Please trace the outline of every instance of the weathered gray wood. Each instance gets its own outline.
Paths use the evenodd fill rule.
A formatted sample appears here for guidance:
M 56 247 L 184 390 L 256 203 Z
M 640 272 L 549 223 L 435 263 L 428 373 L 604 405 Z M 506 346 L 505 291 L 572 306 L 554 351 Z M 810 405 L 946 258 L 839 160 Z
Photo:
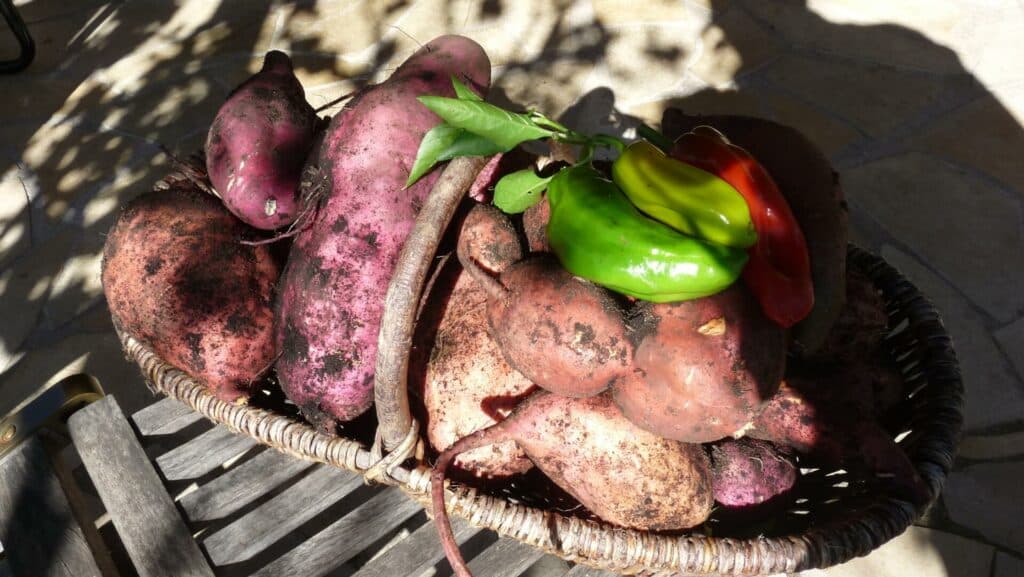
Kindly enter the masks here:
M 604 570 L 590 568 L 582 565 L 575 565 L 564 577 L 620 577 L 617 574 Z
M 544 555 L 542 551 L 513 539 L 501 538 L 469 562 L 470 571 L 476 577 L 516 577 L 526 570 Z
M 233 514 L 303 471 L 313 466 L 314 463 L 286 455 L 273 449 L 267 449 L 244 463 L 180 498 L 179 503 L 188 519 L 193 522 L 220 519 Z
M 395 488 L 391 487 L 379 492 L 370 499 L 297 547 L 253 574 L 253 577 L 277 577 L 285 575 L 301 575 L 305 577 L 319 577 L 331 572 L 421 510 L 419 505 Z
M 357 474 L 322 465 L 284 491 L 203 540 L 203 545 L 215 565 L 219 566 L 248 560 L 343 498 L 357 488 L 363 486 L 363 479 Z
M 171 450 L 156 458 L 156 465 L 167 480 L 172 481 L 197 478 L 213 471 L 229 460 L 240 455 L 256 446 L 259 442 L 251 437 L 233 433 L 224 427 L 218 426 Z
M 550 554 L 545 554 L 541 558 L 522 573 L 519 577 L 565 577 L 570 570 L 571 566 L 569 562 Z
M 71 437 L 135 568 L 140 577 L 189 576 L 213 576 L 212 572 L 135 436 L 134 432 L 113 397 L 109 396 L 78 411 L 70 417 L 68 424 Z
M 198 421 L 203 419 L 202 415 L 193 410 L 183 403 L 175 399 L 169 398 L 164 398 L 132 414 L 131 419 L 142 436 L 173 434 Z
M 444 558 L 444 553 L 433 521 L 429 521 L 383 554 L 364 565 L 353 577 L 412 576 L 418 576 Z M 452 529 L 458 543 L 463 543 L 482 530 L 458 518 L 452 518 Z
M 29 437 L 0 461 L 0 540 L 4 545 L 10 572 L 17 577 L 100 577 L 100 573 L 80 527 L 76 523 L 69 504 L 41 443 L 37 437 Z
M 99 498 L 94 495 L 87 495 L 82 489 L 81 483 L 74 473 L 75 469 L 81 469 L 82 465 L 80 457 L 66 435 L 55 434 L 52 430 L 41 431 L 39 436 L 44 448 L 51 457 L 50 462 L 66 496 L 76 523 L 81 530 L 101 574 L 108 577 L 117 577 L 119 574 L 104 540 L 94 522 L 105 510 Z

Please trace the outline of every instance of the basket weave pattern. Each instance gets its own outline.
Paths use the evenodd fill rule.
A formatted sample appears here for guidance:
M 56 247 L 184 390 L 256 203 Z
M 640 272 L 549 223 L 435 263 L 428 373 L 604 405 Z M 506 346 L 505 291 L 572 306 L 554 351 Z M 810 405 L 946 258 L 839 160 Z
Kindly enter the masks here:
M 474 524 L 532 545 L 571 561 L 625 574 L 657 576 L 682 575 L 759 575 L 828 567 L 866 554 L 905 530 L 926 508 L 880 494 L 868 504 L 791 535 L 739 539 L 696 534 L 662 535 L 624 529 L 511 502 L 502 497 L 486 495 L 468 486 L 449 487 L 446 499 L 449 512 Z M 932 503 L 937 498 L 954 459 L 962 422 L 963 389 L 956 354 L 935 308 L 914 286 L 880 258 L 851 245 L 848 254 L 848 267 L 866 272 L 885 299 L 892 333 L 885 339 L 891 356 L 898 360 L 905 382 L 904 413 L 897 432 L 910 431 L 900 444 L 928 486 Z M 302 420 L 257 407 L 229 404 L 214 397 L 187 374 L 167 364 L 142 343 L 122 333 L 121 338 L 127 355 L 140 366 L 147 381 L 158 391 L 180 401 L 212 421 L 290 455 L 358 472 L 371 481 L 396 485 L 429 509 L 430 468 L 420 461 L 406 467 L 420 442 L 418 425 L 414 420 L 402 444 L 385 455 L 378 440 L 371 448 L 351 439 L 323 434 Z

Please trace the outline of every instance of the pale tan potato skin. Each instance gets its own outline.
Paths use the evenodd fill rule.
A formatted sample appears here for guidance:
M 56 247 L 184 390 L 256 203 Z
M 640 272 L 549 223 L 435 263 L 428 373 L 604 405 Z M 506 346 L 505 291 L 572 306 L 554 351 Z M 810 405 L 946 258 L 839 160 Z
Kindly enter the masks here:
M 497 422 L 485 408 L 485 403 L 504 417 L 536 386 L 506 363 L 500 350 L 489 334 L 486 314 L 487 294 L 463 271 L 456 282 L 436 336 L 427 367 L 424 390 L 424 402 L 428 412 L 427 433 L 431 445 L 441 452 L 461 438 Z M 524 453 L 512 440 L 465 452 L 456 458 L 455 467 L 479 477 L 496 478 L 525 472 L 533 466 Z
M 705 521 L 710 514 L 713 500 L 709 459 L 700 445 L 679 443 L 655 436 L 630 423 L 606 395 L 588 398 L 572 399 L 550 394 L 531 397 L 529 408 L 522 421 L 516 423 L 514 436 L 530 458 L 548 477 L 579 500 L 589 510 L 606 522 L 625 527 L 643 530 L 675 530 L 693 527 Z

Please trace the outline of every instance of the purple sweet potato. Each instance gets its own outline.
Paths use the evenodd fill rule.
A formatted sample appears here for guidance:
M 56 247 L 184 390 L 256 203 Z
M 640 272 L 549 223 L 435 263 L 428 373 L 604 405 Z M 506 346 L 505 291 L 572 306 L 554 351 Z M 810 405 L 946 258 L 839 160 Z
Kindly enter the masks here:
M 296 236 L 277 302 L 275 329 L 282 355 L 277 367 L 283 390 L 309 420 L 323 430 L 332 431 L 336 422 L 351 420 L 371 407 L 377 346 L 384 296 L 399 254 L 420 207 L 439 174 L 432 172 L 407 189 L 403 187 L 423 136 L 439 119 L 415 99 L 426 94 L 453 96 L 452 75 L 484 94 L 490 82 L 490 62 L 480 45 L 460 36 L 446 36 L 433 40 L 406 60 L 387 81 L 364 91 L 332 119 L 315 162 L 323 177 L 318 181 L 326 190 L 314 221 Z
M 463 262 L 464 266 L 489 291 L 488 316 L 492 334 L 509 364 L 539 386 L 551 392 L 572 397 L 596 396 L 629 370 L 634 350 L 619 307 L 606 290 L 569 273 L 550 255 L 538 256 L 516 263 L 503 272 L 498 282 L 477 271 L 473 262 Z
M 257 228 L 270 230 L 290 225 L 300 213 L 299 186 L 301 171 L 313 144 L 320 118 L 305 99 L 304 91 L 294 73 L 290 59 L 283 52 L 271 51 L 266 54 L 262 69 L 235 90 L 220 108 L 209 131 L 205 149 L 209 179 L 229 210 L 245 222 Z
M 191 375 L 218 397 L 229 402 L 243 402 L 254 383 L 269 369 L 275 357 L 272 305 L 273 291 L 281 271 L 268 246 L 246 246 L 239 241 L 252 239 L 254 231 L 228 212 L 217 199 L 198 190 L 192 183 L 182 180 L 173 184 L 169 190 L 144 194 L 126 205 L 106 239 L 102 265 L 102 282 L 113 320 L 119 330 L 150 346 L 162 359 Z
M 452 534 L 444 504 L 444 478 L 451 461 L 465 451 L 513 439 L 545 475 L 573 496 L 597 517 L 611 524 L 643 530 L 677 530 L 695 526 L 708 519 L 713 501 L 708 457 L 701 446 L 670 441 L 641 430 L 626 419 L 606 395 L 584 398 L 570 398 L 539 391 L 525 401 L 503 422 L 460 440 L 437 459 L 432 475 L 433 512 L 446 554 L 457 571 L 466 569 Z
M 738 284 L 724 291 L 707 297 L 683 302 L 639 305 L 634 331 L 641 336 L 634 359 L 635 371 L 613 384 L 613 397 L 626 416 L 640 427 L 666 438 L 695 443 L 712 442 L 728 436 L 740 436 L 778 387 L 785 369 L 785 345 L 783 330 L 765 317 L 756 301 L 742 285 Z
M 764 509 L 765 505 L 782 498 L 792 489 L 798 477 L 797 467 L 792 455 L 769 442 L 747 438 L 724 440 L 711 446 L 712 482 L 715 501 L 731 512 L 745 512 Z

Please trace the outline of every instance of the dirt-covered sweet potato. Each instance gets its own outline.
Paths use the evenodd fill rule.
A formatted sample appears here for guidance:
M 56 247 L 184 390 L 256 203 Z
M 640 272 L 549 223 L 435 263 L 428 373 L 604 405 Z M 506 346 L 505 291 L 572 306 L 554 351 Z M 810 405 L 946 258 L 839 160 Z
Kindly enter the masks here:
M 634 352 L 619 306 L 606 290 L 569 273 L 550 254 L 519 261 L 505 270 L 497 282 L 479 270 L 472 262 L 463 262 L 466 268 L 489 292 L 488 317 L 492 335 L 510 365 L 540 387 L 559 394 L 574 397 L 593 396 L 606 389 L 629 369 Z
M 441 452 L 461 438 L 497 423 L 536 387 L 520 373 L 509 366 L 489 334 L 486 311 L 487 292 L 466 273 L 456 259 L 448 259 L 435 276 L 419 317 L 410 364 L 411 379 L 422 398 L 426 416 L 427 435 L 432 447 Z M 503 212 L 490 205 L 474 205 L 466 216 L 459 231 L 457 250 L 492 274 L 497 274 L 522 257 L 516 232 Z M 494 478 L 525 472 L 533 465 L 514 443 L 510 441 L 461 454 L 455 461 L 455 468 L 477 477 Z
M 469 275 L 461 273 L 456 282 L 434 340 L 425 371 L 423 393 L 423 399 L 426 409 L 428 438 L 432 446 L 441 453 L 461 438 L 495 424 L 507 416 L 536 386 L 505 362 L 500 350 L 489 334 L 486 314 L 487 294 Z M 533 466 L 523 452 L 512 440 L 463 453 L 455 460 L 454 467 L 478 477 L 505 477 L 528 470 Z
M 505 214 L 495 206 L 488 204 L 477 204 L 472 207 L 463 222 L 457 243 L 457 252 L 459 260 L 463 262 L 471 261 L 488 273 L 496 276 L 522 258 L 523 253 L 517 233 L 511 222 Z
M 525 401 L 503 422 L 460 440 L 437 459 L 432 476 L 433 511 L 449 560 L 462 568 L 462 562 L 445 512 L 443 487 L 446 470 L 453 458 L 465 451 L 512 439 L 521 447 L 541 471 L 598 517 L 611 524 L 644 530 L 676 530 L 696 526 L 708 518 L 713 501 L 708 457 L 701 446 L 670 441 L 641 430 L 626 419 L 606 395 L 584 398 L 570 398 L 539 391 Z
M 169 190 L 147 193 L 127 204 L 106 238 L 102 264 L 102 283 L 116 328 L 150 346 L 161 358 L 189 374 L 225 401 L 244 401 L 252 385 L 269 369 L 275 358 L 272 324 L 272 297 L 281 269 L 267 246 L 246 246 L 239 241 L 252 239 L 254 231 L 227 211 L 217 199 L 198 190 L 192 183 L 182 180 L 173 184 Z
M 846 276 L 847 226 L 847 208 L 837 174 L 821 151 L 796 129 L 761 118 L 728 115 L 690 116 L 677 109 L 670 108 L 665 111 L 662 121 L 662 131 L 673 139 L 699 125 L 709 125 L 720 131 L 733 143 L 747 150 L 769 173 L 786 199 L 804 234 L 810 255 L 815 304 L 809 315 L 792 328 L 797 351 L 812 352 L 822 345 L 843 306 Z
M 423 95 L 453 96 L 452 75 L 483 94 L 490 83 L 490 63 L 481 46 L 468 38 L 446 35 L 431 41 L 409 58 L 384 83 L 366 89 L 332 119 L 315 160 L 322 177 L 313 184 L 325 190 L 314 221 L 296 236 L 277 301 L 276 334 L 282 353 L 277 368 L 283 390 L 309 420 L 324 430 L 333 431 L 335 422 L 353 419 L 371 407 L 378 337 L 384 297 L 399 254 L 420 207 L 435 182 L 438 172 L 430 173 L 408 188 L 404 186 L 423 135 L 439 122 L 437 117 L 415 99 Z
M 274 229 L 290 225 L 300 213 L 299 185 L 302 168 L 313 144 L 319 120 L 314 110 L 305 99 L 304 91 L 294 73 L 291 60 L 279 50 L 266 53 L 262 69 L 233 91 L 216 115 L 208 134 L 205 150 L 210 181 L 230 211 L 250 225 L 262 229 Z
M 527 209 L 523 215 L 523 225 L 530 252 L 550 252 L 550 247 L 548 243 L 546 227 L 550 218 L 550 206 L 546 194 L 541 201 Z
M 790 453 L 768 442 L 749 438 L 723 440 L 711 446 L 712 483 L 715 500 L 730 512 L 748 512 L 760 509 L 774 500 L 779 501 L 792 489 L 798 477 L 798 472 L 794 458 Z
M 640 427 L 666 438 L 695 443 L 711 442 L 730 436 L 740 436 L 778 387 L 785 369 L 785 345 L 783 330 L 764 316 L 758 304 L 740 283 L 724 291 L 704 298 L 672 303 L 641 303 L 633 319 L 634 331 L 639 341 L 633 363 L 636 370 L 613 384 L 613 397 L 626 416 Z

